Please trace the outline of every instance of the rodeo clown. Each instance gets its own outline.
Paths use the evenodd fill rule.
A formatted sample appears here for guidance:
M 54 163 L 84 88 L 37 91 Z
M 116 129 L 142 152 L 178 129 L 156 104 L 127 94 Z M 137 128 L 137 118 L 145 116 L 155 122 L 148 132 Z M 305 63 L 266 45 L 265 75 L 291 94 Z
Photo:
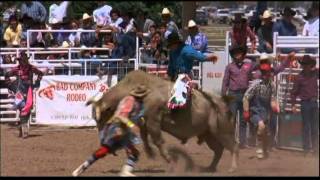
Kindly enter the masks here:
M 140 131 L 139 127 L 143 122 L 144 107 L 143 106 L 143 98 L 150 92 L 144 85 L 140 85 L 131 91 L 129 95 L 125 97 L 121 100 L 113 117 L 107 122 L 103 129 L 99 132 L 99 136 L 101 147 L 94 153 L 82 164 L 72 173 L 73 176 L 77 176 L 83 172 L 92 164 L 99 159 L 103 157 L 109 153 L 115 153 L 115 151 L 124 148 L 126 151 L 128 157 L 127 162 L 122 168 L 119 176 L 135 176 L 132 172 L 134 166 L 138 160 L 139 154 L 140 154 L 138 150 L 135 146 L 141 143 L 139 136 Z
M 271 66 L 271 57 L 267 58 L 266 59 L 265 54 L 259 59 L 259 69 L 261 73 L 261 79 L 254 80 L 250 86 L 246 91 L 243 98 L 243 118 L 247 122 L 251 120 L 255 127 L 257 127 L 258 146 L 257 153 L 257 157 L 260 159 L 266 158 L 268 155 L 267 149 L 268 147 L 268 134 L 267 125 L 270 120 L 271 116 L 271 110 L 276 113 L 279 113 L 280 109 L 278 104 L 276 100 L 276 90 L 275 85 L 272 80 L 273 76 L 273 69 Z
M 168 100 L 168 108 L 171 109 L 182 108 L 186 105 L 187 99 L 187 90 L 190 94 L 192 76 L 192 72 L 193 64 L 194 60 L 197 60 L 201 62 L 208 61 L 215 63 L 217 60 L 217 56 L 213 54 L 204 54 L 197 51 L 189 45 L 187 45 L 179 39 L 179 35 L 175 32 L 172 32 L 168 37 L 167 42 L 167 46 L 170 51 L 168 69 L 167 73 L 171 81 L 175 81 L 174 87 L 171 93 L 172 97 Z
M 34 66 L 29 63 L 29 58 L 25 51 L 21 51 L 17 59 L 19 63 L 19 65 L 10 71 L 5 74 L 5 81 L 8 86 L 9 90 L 15 93 L 14 109 L 20 109 L 20 126 L 19 137 L 27 138 L 27 134 L 22 133 L 22 128 L 24 128 L 29 118 L 31 110 L 33 103 L 33 97 L 32 88 L 38 88 L 43 75 L 43 72 L 38 69 Z M 37 74 L 37 79 L 34 85 L 33 83 L 33 74 Z M 14 81 L 11 81 L 10 78 L 12 76 L 16 76 L 18 78 Z

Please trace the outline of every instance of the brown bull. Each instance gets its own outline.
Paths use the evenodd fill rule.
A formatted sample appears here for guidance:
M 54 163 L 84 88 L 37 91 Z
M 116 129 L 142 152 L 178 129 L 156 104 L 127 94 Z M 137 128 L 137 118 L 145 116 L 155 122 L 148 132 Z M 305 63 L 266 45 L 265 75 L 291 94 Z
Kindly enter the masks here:
M 164 148 L 164 141 L 161 134 L 161 130 L 165 131 L 184 142 L 193 137 L 197 136 L 200 144 L 203 141 L 207 143 L 208 147 L 212 149 L 215 154 L 208 170 L 215 171 L 222 154 L 225 147 L 232 153 L 232 163 L 230 171 L 237 169 L 238 149 L 234 136 L 234 127 L 231 114 L 229 111 L 225 102 L 221 97 L 211 95 L 194 89 L 192 98 L 185 109 L 170 111 L 167 107 L 167 102 L 170 97 L 170 92 L 173 86 L 172 82 L 165 80 L 153 75 L 148 74 L 142 71 L 132 71 L 120 82 L 106 93 L 98 100 L 90 99 L 86 105 L 93 104 L 93 110 L 99 131 L 106 122 L 113 114 L 120 100 L 130 92 L 136 85 L 143 84 L 148 87 L 151 91 L 144 99 L 145 115 L 144 114 L 145 123 L 141 130 L 141 137 L 144 143 L 145 150 L 149 157 L 152 157 L 154 154 L 148 140 L 149 133 L 154 143 L 158 148 L 162 157 L 170 163 L 170 157 L 166 148 Z

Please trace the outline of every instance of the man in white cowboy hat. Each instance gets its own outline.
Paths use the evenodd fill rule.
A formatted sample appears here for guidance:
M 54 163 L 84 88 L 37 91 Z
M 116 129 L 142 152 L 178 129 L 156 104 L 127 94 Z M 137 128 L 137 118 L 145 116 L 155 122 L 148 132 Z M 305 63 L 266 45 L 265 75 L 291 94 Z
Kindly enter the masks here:
M 258 51 L 261 53 L 265 52 L 266 53 L 272 53 L 273 51 L 273 35 L 272 31 L 274 24 L 272 20 L 272 15 L 270 11 L 269 10 L 265 10 L 267 11 L 264 11 L 263 16 L 260 17 L 262 21 L 262 25 L 260 27 L 257 32 L 259 42 Z
M 188 25 L 188 30 L 189 34 L 185 42 L 185 44 L 190 45 L 196 50 L 197 50 L 203 53 L 208 52 L 208 39 L 206 35 L 204 33 L 200 32 L 198 27 L 194 20 L 189 20 Z
M 178 34 L 180 39 L 182 40 L 183 38 L 181 33 L 177 25 L 176 24 L 171 18 L 173 15 L 169 10 L 168 8 L 163 8 L 161 15 L 163 22 L 167 24 L 167 28 L 165 33 L 165 37 L 167 40 L 168 35 L 172 33 L 173 32 L 179 33 Z
M 119 103 L 114 115 L 111 119 L 107 121 L 103 129 L 99 133 L 101 147 L 72 173 L 73 176 L 77 176 L 83 172 L 92 164 L 99 159 L 105 156 L 110 153 L 115 153 L 115 151 L 122 149 L 126 150 L 128 158 L 126 164 L 121 168 L 120 176 L 135 176 L 132 172 L 134 167 L 138 160 L 140 153 L 136 147 L 141 141 L 139 135 L 139 126 L 143 125 L 144 121 L 143 117 L 144 113 L 143 100 L 145 96 L 147 96 L 150 91 L 145 85 L 139 85 L 133 89 L 128 96 L 124 97 Z
M 93 47 L 95 46 L 97 41 L 96 40 L 96 33 L 94 32 L 82 32 L 80 36 L 80 44 L 81 46 L 84 45 L 87 47 Z M 92 19 L 92 15 L 91 17 L 88 13 L 84 13 L 82 19 L 82 29 L 87 30 L 91 30 L 95 28 L 93 28 Z

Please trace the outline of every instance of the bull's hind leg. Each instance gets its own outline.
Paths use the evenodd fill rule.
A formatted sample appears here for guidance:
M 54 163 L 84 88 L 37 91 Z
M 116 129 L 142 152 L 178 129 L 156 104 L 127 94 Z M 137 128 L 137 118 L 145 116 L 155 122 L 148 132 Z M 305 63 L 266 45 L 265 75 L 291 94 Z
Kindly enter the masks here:
M 203 170 L 207 171 L 214 172 L 216 171 L 216 168 L 222 156 L 224 148 L 222 144 L 218 141 L 217 140 L 213 135 L 209 135 L 205 136 L 205 141 L 210 149 L 214 151 L 214 155 L 213 159 L 211 163 L 208 167 Z

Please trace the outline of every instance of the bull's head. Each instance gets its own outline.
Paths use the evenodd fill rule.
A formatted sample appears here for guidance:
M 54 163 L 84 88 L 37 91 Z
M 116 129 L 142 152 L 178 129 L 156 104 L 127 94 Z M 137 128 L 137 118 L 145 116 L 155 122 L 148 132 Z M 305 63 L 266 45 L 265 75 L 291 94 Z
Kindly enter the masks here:
M 117 106 L 120 101 L 125 95 L 125 94 L 120 93 L 122 92 L 113 88 L 107 92 L 103 93 L 99 93 L 92 97 L 86 102 L 86 106 L 90 105 L 91 103 L 92 107 L 92 116 L 95 120 L 97 124 L 98 129 L 101 129 L 105 123 L 106 122 L 112 117 L 115 111 Z

